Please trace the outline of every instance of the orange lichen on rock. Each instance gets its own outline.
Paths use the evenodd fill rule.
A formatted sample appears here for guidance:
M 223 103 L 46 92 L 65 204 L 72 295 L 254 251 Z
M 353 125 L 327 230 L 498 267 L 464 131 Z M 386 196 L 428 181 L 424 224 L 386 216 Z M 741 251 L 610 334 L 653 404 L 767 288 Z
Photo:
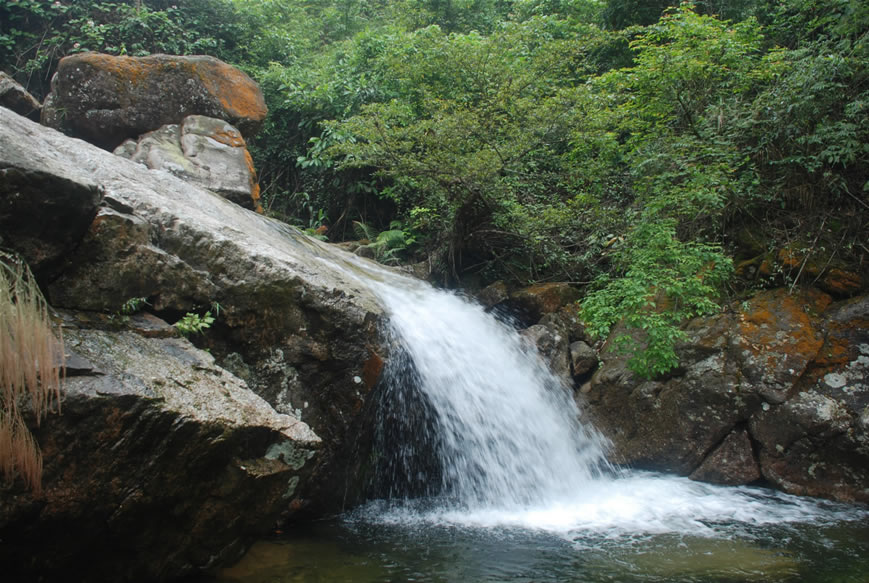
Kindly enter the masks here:
M 527 304 L 541 314 L 555 313 L 564 306 L 574 302 L 579 298 L 579 292 L 568 284 L 555 282 L 535 284 L 517 291 L 511 296 L 513 300 Z
M 810 312 L 816 314 L 821 312 L 830 304 L 830 297 L 816 290 L 811 290 L 794 295 L 783 289 L 760 293 L 752 299 L 747 310 L 743 310 L 740 316 L 740 333 L 743 339 L 743 346 L 758 355 L 765 354 L 771 368 L 781 360 L 796 356 L 802 361 L 812 360 L 823 344 L 823 339 Z
M 200 64 L 200 77 L 207 88 L 220 102 L 226 111 L 240 118 L 248 118 L 258 120 L 264 119 L 267 113 L 267 109 L 263 94 L 257 85 L 242 71 L 215 59 Z
M 222 130 L 210 134 L 210 137 L 219 142 L 232 147 L 246 147 L 246 142 L 239 132 L 234 131 Z M 251 168 L 253 165 L 251 161 Z
M 827 291 L 842 296 L 850 296 L 856 294 L 864 288 L 864 283 L 861 277 L 856 273 L 837 268 L 832 268 L 825 272 L 818 283 Z
M 125 140 L 137 137 L 165 125 L 176 124 L 189 115 L 201 115 L 223 120 L 237 127 L 244 136 L 251 136 L 257 131 L 267 113 L 264 97 L 258 85 L 242 71 L 210 56 L 187 56 L 155 55 L 144 57 L 119 57 L 96 53 L 83 53 L 66 57 L 60 61 L 43 116 L 44 120 L 55 127 L 108 149 L 113 149 Z
M 250 153 L 245 147 L 244 153 L 245 157 L 245 160 L 250 171 L 251 181 L 251 198 L 253 205 L 253 210 L 258 213 L 263 214 L 263 208 L 260 202 L 261 189 L 257 179 L 257 175 L 252 157 Z M 242 139 L 242 146 L 244 146 L 244 142 Z
M 362 375 L 365 385 L 369 390 L 373 388 L 379 379 L 384 367 L 384 361 L 377 353 L 372 351 L 370 357 L 365 362 L 363 366 L 363 373 Z

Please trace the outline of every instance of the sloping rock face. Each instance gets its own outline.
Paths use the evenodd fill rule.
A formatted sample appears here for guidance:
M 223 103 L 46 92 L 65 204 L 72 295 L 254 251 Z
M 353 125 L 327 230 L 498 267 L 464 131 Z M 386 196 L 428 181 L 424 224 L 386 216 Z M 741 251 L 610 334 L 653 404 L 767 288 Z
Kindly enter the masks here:
M 869 297 L 831 305 L 831 297 L 814 289 L 791 295 L 785 290 L 766 291 L 725 313 L 692 321 L 687 330 L 691 339 L 678 349 L 682 367 L 664 379 L 641 380 L 628 370 L 625 358 L 604 347 L 601 355 L 604 362 L 587 387 L 587 412 L 613 443 L 613 460 L 642 468 L 670 471 L 708 481 L 730 484 L 748 483 L 762 477 L 773 485 L 791 493 L 816 495 L 848 501 L 869 501 L 869 374 Z
M 284 514 L 308 508 L 320 512 L 337 511 L 354 500 L 358 467 L 366 461 L 357 449 L 365 444 L 365 403 L 388 354 L 380 333 L 381 306 L 353 275 L 353 267 L 324 244 L 305 237 L 292 228 L 242 208 L 206 190 L 33 123 L 0 108 L 0 167 L 19 175 L 47 178 L 88 193 L 95 187 L 103 199 L 83 237 L 63 252 L 56 276 L 44 286 L 54 307 L 112 314 L 131 298 L 147 298 L 151 311 L 172 321 L 186 312 L 220 308 L 215 325 L 195 339 L 279 413 L 301 418 L 322 440 L 290 498 L 280 498 Z M 246 481 L 247 463 L 217 463 L 207 472 L 183 471 L 184 459 L 195 469 L 199 455 L 243 460 L 269 458 L 268 450 L 282 439 L 274 428 L 252 430 L 251 449 L 225 442 L 212 419 L 229 413 L 214 414 L 201 420 L 194 413 L 202 407 L 209 411 L 209 399 L 175 402 L 162 394 L 135 361 L 153 348 L 130 339 L 132 358 L 111 351 L 111 341 L 93 332 L 115 361 L 126 363 L 116 371 L 108 363 L 97 367 L 112 375 L 71 380 L 63 415 L 43 425 L 38 436 L 53 466 L 44 484 L 58 495 L 43 507 L 16 497 L 16 507 L 6 511 L 4 524 L 17 525 L 38 518 L 28 529 L 28 540 L 35 541 L 41 528 L 101 528 L 97 523 L 105 516 L 139 517 L 157 530 L 124 537 L 117 527 L 111 548 L 130 549 L 150 545 L 161 551 L 160 528 L 171 528 L 174 512 L 197 507 L 212 486 L 196 482 L 216 475 Z M 131 493 L 122 503 L 109 491 L 104 504 L 95 498 L 63 508 L 60 490 L 67 479 L 85 479 L 85 467 L 72 461 L 102 446 L 87 471 L 108 482 L 118 467 L 155 459 L 154 464 L 142 466 L 154 485 L 148 492 L 167 489 L 168 500 L 183 489 L 193 498 L 156 506 L 137 503 L 150 497 L 137 494 L 135 479 L 104 487 Z M 185 546 L 193 542 L 179 532 L 170 536 L 179 559 L 158 573 L 127 552 L 131 563 L 123 573 L 140 570 L 146 580 L 161 580 L 178 574 L 179 564 L 200 566 L 212 560 Z M 244 508 L 243 488 L 226 487 L 207 499 L 215 513 L 208 524 L 248 520 L 218 509 Z M 42 221 L 41 207 L 23 205 L 17 219 L 24 225 Z M 282 495 L 288 492 L 288 470 L 265 470 L 264 481 L 282 482 Z M 186 439 L 158 438 L 158 433 L 181 425 Z M 108 431 L 88 435 L 84 419 L 91 416 Z M 98 562 L 106 551 L 94 545 L 80 559 Z M 165 382 L 160 386 L 186 394 L 186 380 Z M 18 558 L 31 557 L 40 565 L 41 550 L 30 548 Z M 148 368 L 159 378 L 161 357 L 154 356 Z M 258 513 L 251 521 L 261 527 L 267 519 Z M 116 392 L 127 407 L 105 397 Z M 152 513 L 169 516 L 160 527 Z M 80 350 L 98 362 L 99 351 Z M 94 515 L 87 504 L 98 504 L 101 514 Z M 157 460 L 152 448 L 169 452 Z M 205 444 L 224 453 L 206 454 Z M 225 560 L 228 551 L 213 556 L 215 561 Z M 144 429 L 152 423 L 159 426 L 154 434 Z M 180 357 L 196 370 L 198 361 Z M 96 462 L 118 464 L 99 469 Z M 62 560 L 43 562 L 59 568 Z M 163 345 L 172 356 L 178 349 Z M 56 512 L 63 520 L 48 520 Z M 122 523 L 132 532 L 132 520 Z M 5 243 L 17 247 L 17 238 Z M 180 475 L 178 486 L 168 487 Z
M 19 114 L 27 117 L 34 121 L 39 121 L 41 113 L 41 104 L 28 92 L 7 73 L 0 71 L 0 106 L 5 107 Z
M 0 245 L 14 248 L 25 257 L 34 272 L 41 281 L 56 275 L 65 254 L 81 240 L 96 214 L 98 205 L 102 202 L 101 186 L 83 169 L 62 158 L 58 159 L 56 168 L 51 170 L 35 165 L 24 164 L 17 151 L 17 141 L 30 139 L 43 130 L 36 124 L 16 124 L 17 136 L 6 135 L 0 146 Z M 14 120 L 18 117 L 7 109 L 0 108 L 0 112 L 5 128 L 6 120 Z M 32 220 L 23 220 L 27 216 Z
M 240 380 L 214 364 L 213 357 L 180 338 L 146 338 L 135 332 L 80 329 L 68 319 L 64 336 L 75 368 L 65 382 L 62 414 L 49 416 L 35 432 L 45 455 L 44 492 L 38 499 L 20 489 L 6 486 L 0 499 L 0 556 L 6 581 L 66 580 L 72 572 L 76 581 L 156 581 L 176 578 L 217 562 L 235 559 L 255 537 L 266 531 L 287 508 L 300 481 L 306 480 L 321 441 L 306 424 L 291 416 L 278 414 Z
M 261 210 L 259 203 L 260 191 L 252 159 L 242 135 L 236 128 L 224 121 L 204 116 L 195 115 L 186 117 L 181 123 L 168 125 L 140 137 L 138 141 L 128 140 L 114 150 L 115 154 L 133 160 L 153 169 L 166 171 L 186 181 L 199 185 L 251 210 Z
M 245 73 L 213 57 L 154 55 L 146 57 L 119 57 L 96 53 L 82 53 L 62 58 L 52 82 L 52 90 L 43 106 L 42 122 L 47 125 L 111 150 L 127 139 L 134 138 L 165 125 L 180 123 L 186 116 L 196 114 L 226 120 L 248 137 L 257 131 L 266 115 L 267 110 L 261 90 Z

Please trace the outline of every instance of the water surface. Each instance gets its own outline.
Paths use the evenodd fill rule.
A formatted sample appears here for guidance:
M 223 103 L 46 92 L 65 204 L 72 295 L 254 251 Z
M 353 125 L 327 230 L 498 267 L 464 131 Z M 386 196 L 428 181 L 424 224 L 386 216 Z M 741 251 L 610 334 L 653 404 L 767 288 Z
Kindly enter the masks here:
M 514 526 L 469 526 L 456 523 L 399 519 L 402 511 L 370 506 L 359 513 L 302 527 L 283 537 L 257 543 L 240 563 L 221 572 L 214 583 L 379 582 L 507 582 L 526 583 L 561 582 L 592 583 L 615 582 L 731 583 L 744 582 L 789 583 L 864 583 L 869 580 L 869 525 L 861 510 L 852 508 L 854 520 L 847 520 L 848 507 L 839 507 L 839 521 L 831 515 L 828 520 L 759 525 L 739 523 L 709 524 L 713 536 L 684 533 L 629 533 L 577 529 L 563 531 Z M 371 520 L 373 512 L 386 512 L 384 520 Z

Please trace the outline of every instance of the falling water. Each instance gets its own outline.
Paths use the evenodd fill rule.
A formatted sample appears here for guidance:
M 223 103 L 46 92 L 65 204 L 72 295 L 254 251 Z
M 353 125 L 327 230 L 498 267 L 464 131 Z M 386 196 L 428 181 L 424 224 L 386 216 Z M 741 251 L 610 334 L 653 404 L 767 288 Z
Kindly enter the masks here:
M 520 508 L 536 503 L 552 504 L 573 498 L 578 490 L 599 476 L 605 466 L 602 437 L 579 424 L 576 406 L 567 390 L 525 341 L 506 323 L 484 312 L 480 307 L 456 295 L 421 285 L 396 285 L 394 281 L 375 288 L 389 310 L 392 330 L 404 352 L 391 369 L 382 407 L 394 413 L 387 423 L 424 418 L 420 426 L 407 428 L 402 434 L 415 436 L 404 444 L 392 444 L 403 463 L 388 465 L 391 484 L 407 482 L 396 471 L 410 472 L 412 476 L 420 470 L 404 460 L 413 460 L 419 449 L 436 459 L 423 464 L 432 475 L 418 477 L 429 482 L 428 494 L 440 495 L 465 508 L 487 507 Z M 417 417 L 412 414 L 414 406 L 426 411 Z

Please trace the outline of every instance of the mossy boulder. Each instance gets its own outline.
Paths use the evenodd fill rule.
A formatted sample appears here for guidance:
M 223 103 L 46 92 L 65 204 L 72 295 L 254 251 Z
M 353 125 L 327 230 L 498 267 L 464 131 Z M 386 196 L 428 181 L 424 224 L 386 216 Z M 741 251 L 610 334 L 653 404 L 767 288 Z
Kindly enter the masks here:
M 626 367 L 627 357 L 605 347 L 601 354 L 602 364 L 587 389 L 586 411 L 612 442 L 612 461 L 655 470 L 670 471 L 707 481 L 730 484 L 749 483 L 760 478 L 785 491 L 851 501 L 869 502 L 869 297 L 864 296 L 835 304 L 829 295 L 814 289 L 782 289 L 764 291 L 720 314 L 691 320 L 685 327 L 689 340 L 677 348 L 681 366 L 664 377 L 649 379 L 639 378 Z
M 242 71 L 210 56 L 185 56 L 155 55 L 144 57 L 114 56 L 89 52 L 64 57 L 59 63 L 52 85 L 52 90 L 44 103 L 42 119 L 45 124 L 110 150 L 127 140 L 167 125 L 180 123 L 187 115 L 202 115 L 226 121 L 239 129 L 246 138 L 254 135 L 264 120 L 267 110 L 262 92 L 256 83 Z

